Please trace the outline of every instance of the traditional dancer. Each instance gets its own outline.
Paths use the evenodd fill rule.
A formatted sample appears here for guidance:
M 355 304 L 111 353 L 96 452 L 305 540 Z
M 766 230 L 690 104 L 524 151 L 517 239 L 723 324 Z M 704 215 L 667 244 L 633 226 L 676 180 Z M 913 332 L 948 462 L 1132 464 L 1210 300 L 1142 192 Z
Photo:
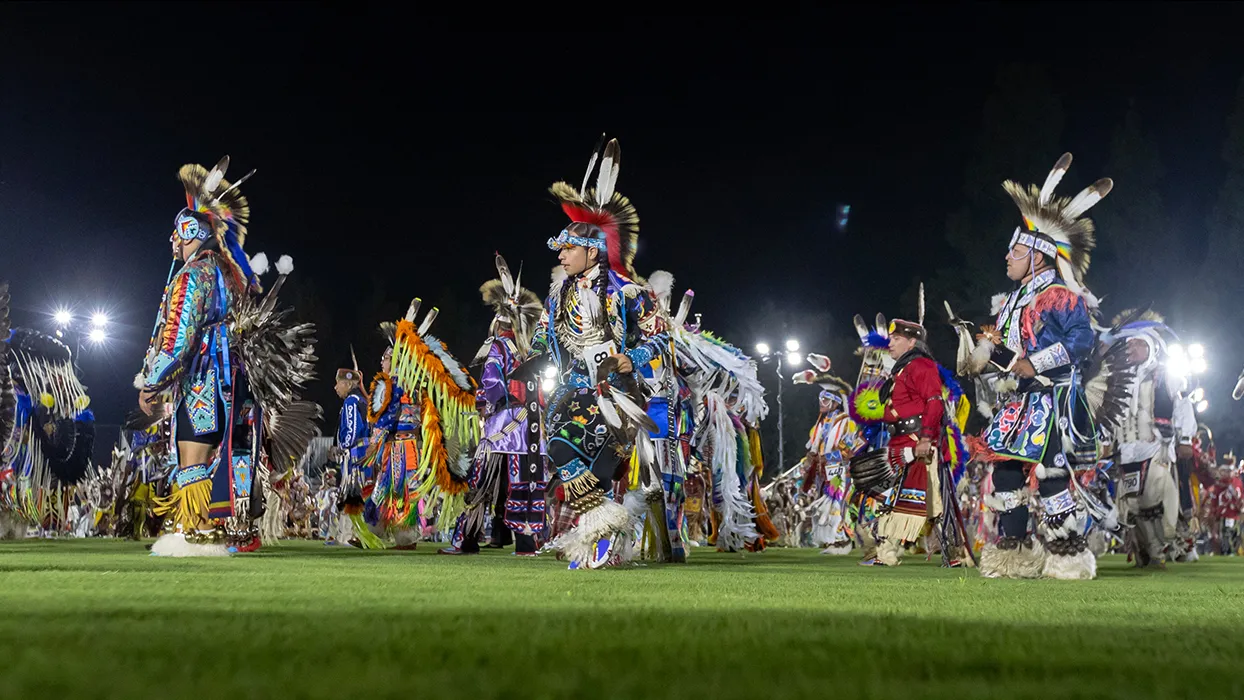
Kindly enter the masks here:
M 848 516 L 848 505 L 851 491 L 848 462 L 865 445 L 859 429 L 846 411 L 846 402 L 853 388 L 839 377 L 830 374 L 831 364 L 829 357 L 809 353 L 807 360 L 813 368 L 796 374 L 793 378 L 794 383 L 819 385 L 821 389 L 819 396 L 820 415 L 810 432 L 801 489 L 816 494 L 811 506 L 813 520 L 810 534 L 814 546 L 824 547 L 823 554 L 847 555 L 853 548 L 854 524 Z
M 1155 312 L 1130 310 L 1115 317 L 1111 331 L 1101 334 L 1107 354 L 1122 354 L 1122 381 L 1127 382 L 1126 407 L 1113 431 L 1114 456 L 1122 475 L 1118 490 L 1119 518 L 1132 527 L 1129 551 L 1138 567 L 1153 565 L 1159 568 L 1185 553 L 1176 549 L 1175 537 L 1179 510 L 1179 494 L 1175 471 L 1176 445 L 1184 441 L 1189 445 L 1197 429 L 1195 416 L 1187 402 L 1179 401 L 1185 378 L 1169 376 L 1167 342 L 1174 341 L 1175 335 Z M 1086 387 L 1091 395 L 1098 384 L 1110 381 L 1098 376 Z
M 275 467 L 286 472 L 316 433 L 319 406 L 298 400 L 301 386 L 313 376 L 313 328 L 308 324 L 286 324 L 287 310 L 275 310 L 276 294 L 293 265 L 286 256 L 276 264 L 281 275 L 267 296 L 259 300 L 259 275 L 267 270 L 267 257 L 256 256 L 253 266 L 243 251 L 250 206 L 237 186 L 223 179 L 229 162 L 227 156 L 211 170 L 189 163 L 178 174 L 185 190 L 187 206 L 176 216 L 171 240 L 174 258 L 186 264 L 169 279 L 142 371 L 136 378 L 140 409 L 149 416 L 163 410 L 163 394 L 170 394 L 177 456 L 172 495 L 159 501 L 159 513 L 171 515 L 173 530 L 153 544 L 152 554 L 176 556 L 216 556 L 228 554 L 226 522 L 236 517 L 247 522 L 257 516 L 237 494 L 231 452 L 237 397 L 253 394 L 260 405 L 266 442 Z M 254 489 L 263 487 L 262 478 L 255 479 Z
M 413 299 L 403 320 L 381 325 L 391 342 L 382 359 L 382 370 L 373 383 L 368 419 L 372 426 L 372 437 L 364 463 L 376 471 L 376 485 L 370 500 L 377 505 L 380 525 L 393 535 L 398 549 L 413 549 L 423 534 L 423 522 L 435 513 L 438 529 L 449 530 L 464 507 L 471 455 L 479 441 L 480 423 L 475 400 L 478 385 L 443 342 L 428 332 L 439 311 L 433 307 L 419 324 L 415 323 L 422 301 Z
M 1070 199 L 1054 196 L 1054 190 L 1072 162 L 1070 153 L 1062 156 L 1041 187 L 1006 182 L 1003 186 L 1021 211 L 1023 222 L 1012 235 L 1006 260 L 1007 276 L 1017 283 L 1013 292 L 995 298 L 996 325 L 983 327 L 974 348 L 966 331 L 960 333 L 961 352 L 969 374 L 981 374 L 978 389 L 990 397 L 992 420 L 983 437 L 978 456 L 994 464 L 992 493 L 988 505 L 999 513 L 1000 541 L 982 548 L 981 575 L 988 577 L 1091 579 L 1096 575 L 1096 559 L 1087 547 L 1088 510 L 1073 472 L 1095 468 L 1099 451 L 1097 427 L 1083 391 L 1082 364 L 1090 358 L 1095 338 L 1090 318 L 1091 297 L 1083 283 L 1094 242 L 1092 221 L 1080 216 L 1109 193 L 1113 182 L 1103 178 Z M 1029 498 L 1034 490 L 1039 501 L 1037 533 L 1042 541 L 1034 541 L 1029 528 Z
M 520 380 L 508 379 L 530 353 L 530 339 L 543 307 L 538 297 L 513 277 L 504 259 L 497 254 L 495 261 L 499 276 L 479 288 L 484 301 L 494 312 L 489 338 L 476 356 L 484 363 L 477 398 L 483 420 L 483 434 L 472 465 L 466 511 L 459 517 L 450 546 L 440 551 L 445 554 L 477 554 L 485 521 L 491 511 L 493 544 L 503 544 L 503 534 L 512 533 L 517 555 L 534 556 L 545 531 L 545 491 L 548 479 L 539 422 L 539 377 L 535 373 Z
M 888 336 L 889 355 L 895 360 L 890 379 L 881 387 L 880 396 L 885 403 L 884 419 L 891 437 L 884 454 L 890 473 L 894 475 L 893 485 L 881 500 L 883 510 L 876 523 L 877 555 L 873 564 L 898 566 L 905 548 L 916 541 L 931 520 L 938 529 L 944 566 L 959 566 L 959 549 L 967 542 L 961 520 L 957 515 L 956 481 L 961 475 L 966 457 L 960 430 L 965 413 L 966 401 L 948 373 L 930 356 L 922 323 L 895 319 L 890 326 Z M 853 462 L 853 476 L 862 475 Z
M 331 534 L 332 541 L 353 544 L 365 549 L 383 549 L 383 543 L 368 527 L 378 523 L 377 509 L 371 499 L 375 485 L 374 472 L 364 459 L 368 451 L 371 428 L 367 418 L 369 402 L 362 388 L 362 373 L 356 367 L 338 369 L 334 390 L 343 402 L 339 414 L 335 456 L 341 468 L 340 505 L 343 517 L 338 530 Z
M 0 287 L 0 336 L 6 341 L 0 345 L 0 521 L 0 536 L 7 532 L 20 537 L 30 525 L 52 531 L 63 530 L 67 525 L 69 489 L 87 476 L 94 442 L 94 417 L 89 407 L 90 399 L 76 374 L 70 349 L 56 338 L 28 328 L 9 329 L 7 314 L 8 299 L 6 291 Z
M 546 355 L 557 367 L 559 383 L 550 399 L 545 423 L 549 457 L 561 492 L 578 515 L 577 524 L 551 544 L 568 559 L 570 568 L 595 568 L 620 563 L 631 556 L 633 519 L 626 509 L 606 495 L 612 483 L 623 475 L 635 436 L 640 429 L 653 431 L 656 427 L 645 412 L 635 379 L 635 370 L 653 361 L 665 343 L 664 329 L 652 295 L 636 283 L 632 265 L 638 233 L 638 215 L 629 200 L 615 190 L 620 152 L 616 139 L 606 145 L 594 189 L 586 189 L 599 157 L 594 151 L 580 189 L 559 181 L 550 190 L 572 222 L 547 244 L 558 253 L 564 277 L 555 279 L 532 342 L 533 355 Z

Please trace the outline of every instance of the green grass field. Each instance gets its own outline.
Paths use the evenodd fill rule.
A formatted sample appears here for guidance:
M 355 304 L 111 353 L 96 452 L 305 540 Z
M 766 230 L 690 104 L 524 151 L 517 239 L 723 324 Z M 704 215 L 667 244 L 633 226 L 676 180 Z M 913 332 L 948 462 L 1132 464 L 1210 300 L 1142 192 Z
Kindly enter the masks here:
M 1208 559 L 1160 573 L 1134 572 L 1117 556 L 1103 561 L 1098 581 L 982 581 L 974 571 L 944 570 L 915 559 L 896 569 L 863 569 L 851 558 L 827 558 L 812 550 L 775 550 L 742 556 L 693 549 L 690 565 L 572 573 L 552 558 L 518 559 L 500 551 L 459 558 L 437 556 L 427 543 L 417 552 L 371 553 L 307 542 L 288 543 L 228 559 L 163 559 L 149 557 L 139 543 L 71 540 L 0 543 L 0 698 L 334 698 L 793 698 L 953 697 L 1030 698 L 1244 697 L 1244 559 Z

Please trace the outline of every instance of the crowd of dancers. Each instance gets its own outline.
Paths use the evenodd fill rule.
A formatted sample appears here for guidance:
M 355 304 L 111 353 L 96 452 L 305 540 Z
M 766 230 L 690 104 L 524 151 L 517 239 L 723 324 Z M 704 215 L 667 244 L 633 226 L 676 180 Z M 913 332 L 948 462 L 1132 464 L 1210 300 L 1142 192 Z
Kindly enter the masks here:
M 140 398 L 108 465 L 92 464 L 93 416 L 67 346 L 37 330 L 8 328 L 7 293 L 0 296 L 0 516 L 0 537 L 42 533 L 154 538 L 152 556 L 228 556 L 291 536 L 368 550 L 430 546 L 455 557 L 513 544 L 515 555 L 556 557 L 574 571 L 616 567 L 638 559 L 681 564 L 695 546 L 754 553 L 772 545 L 822 547 L 827 555 L 860 552 L 862 564 L 892 568 L 910 552 L 938 555 L 943 566 L 976 566 L 984 577 L 1093 579 L 1100 554 L 1122 550 L 1140 567 L 1239 551 L 1243 494 L 1234 456 L 1217 457 L 1209 430 L 1197 422 L 1193 386 L 1173 361 L 1178 336 L 1149 308 L 1128 310 L 1106 324 L 1086 281 L 1095 229 L 1084 213 L 1108 194 L 1113 182 L 1103 178 L 1071 198 L 1054 194 L 1072 159 L 1064 154 L 1040 186 L 1003 185 L 1022 215 L 1005 248 L 1005 267 L 1014 288 L 994 298 L 991 323 L 976 326 L 944 308 L 960 342 L 953 366 L 940 365 L 928 348 L 923 289 L 914 320 L 856 319 L 861 369 L 853 383 L 834 375 L 832 359 L 816 354 L 792 381 L 820 386 L 820 414 L 799 464 L 781 465 L 767 482 L 758 429 L 768 410 L 754 360 L 691 318 L 692 290 L 675 300 L 674 276 L 662 270 L 643 276 L 633 267 L 639 220 L 634 205 L 617 190 L 621 149 L 602 138 L 578 187 L 562 181 L 549 188 L 569 221 L 547 242 L 558 262 L 543 302 L 497 254 L 497 275 L 479 289 L 494 318 L 478 351 L 466 363 L 432 332 L 439 311 L 415 299 L 400 319 L 376 319 L 389 344 L 370 379 L 354 355 L 333 377 L 340 404 L 335 435 L 319 437 L 322 408 L 302 398 L 316 364 L 314 327 L 296 322 L 277 297 L 294 264 L 282 256 L 267 292 L 268 257 L 245 253 L 250 204 L 227 175 L 228 157 L 212 168 L 186 164 L 178 173 L 187 197 L 169 238 L 175 259 L 136 385 Z

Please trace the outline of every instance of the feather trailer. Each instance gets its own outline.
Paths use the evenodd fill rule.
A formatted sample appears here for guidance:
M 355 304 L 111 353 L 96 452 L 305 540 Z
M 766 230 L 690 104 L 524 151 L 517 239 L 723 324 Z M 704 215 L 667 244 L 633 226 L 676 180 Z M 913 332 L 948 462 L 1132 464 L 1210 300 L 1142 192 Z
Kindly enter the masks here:
M 738 472 L 740 456 L 740 438 L 723 400 L 711 395 L 706 407 L 708 413 L 704 439 L 712 468 L 714 501 L 720 503 L 719 507 L 721 519 L 717 532 L 717 548 L 725 551 L 739 551 L 759 538 L 754 522 L 756 515 Z

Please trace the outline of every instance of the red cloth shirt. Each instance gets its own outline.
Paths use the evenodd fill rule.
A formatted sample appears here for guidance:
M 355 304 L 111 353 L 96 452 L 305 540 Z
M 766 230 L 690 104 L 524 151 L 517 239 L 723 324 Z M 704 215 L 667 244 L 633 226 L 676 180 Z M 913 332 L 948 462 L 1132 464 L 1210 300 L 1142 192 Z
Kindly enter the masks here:
M 885 410 L 887 423 L 922 414 L 921 427 L 917 433 L 905 436 L 896 436 L 891 443 L 900 447 L 913 445 L 921 438 L 928 438 L 936 444 L 940 442 L 944 410 L 943 387 L 937 363 L 928 357 L 917 357 L 905 365 L 893 378 L 893 388 Z

